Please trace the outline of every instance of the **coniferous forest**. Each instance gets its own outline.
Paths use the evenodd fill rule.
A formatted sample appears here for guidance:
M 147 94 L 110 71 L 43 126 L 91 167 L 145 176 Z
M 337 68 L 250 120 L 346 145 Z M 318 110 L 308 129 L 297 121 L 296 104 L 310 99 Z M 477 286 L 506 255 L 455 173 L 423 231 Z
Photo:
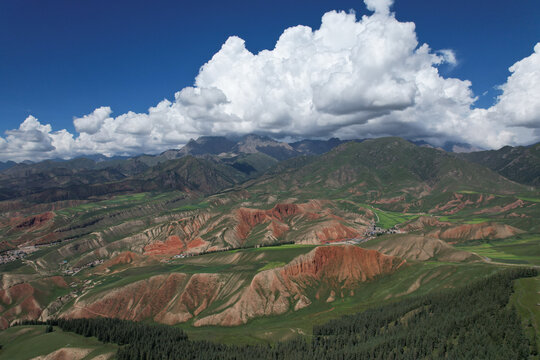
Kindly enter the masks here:
M 512 281 L 518 278 L 536 276 L 538 271 L 531 269 L 515 269 L 504 271 L 485 279 L 456 289 L 404 300 L 331 321 L 323 325 L 314 327 L 312 339 L 300 338 L 271 345 L 248 345 L 244 346 L 226 345 L 203 341 L 191 341 L 183 331 L 171 326 L 147 324 L 108 318 L 88 319 L 57 319 L 46 323 L 77 334 L 97 337 L 100 341 L 119 344 L 118 359 L 287 359 L 502 359 L 527 359 L 532 350 L 515 310 L 508 305 L 513 289 Z M 33 325 L 39 322 L 26 322 Z

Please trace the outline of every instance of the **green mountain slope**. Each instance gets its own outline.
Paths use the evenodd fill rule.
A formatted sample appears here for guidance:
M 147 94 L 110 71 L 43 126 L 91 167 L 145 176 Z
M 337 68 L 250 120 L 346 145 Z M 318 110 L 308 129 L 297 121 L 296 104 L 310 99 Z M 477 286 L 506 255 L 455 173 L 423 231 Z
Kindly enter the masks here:
M 368 140 L 361 143 L 351 142 L 340 146 L 299 168 L 290 167 L 278 176 L 253 184 L 250 190 L 256 192 L 262 190 L 280 192 L 285 196 L 300 195 L 304 197 L 328 197 L 332 198 L 354 194 L 369 200 L 404 196 L 404 200 L 418 199 L 430 194 L 463 190 L 474 191 L 482 191 L 488 189 L 494 193 L 509 194 L 528 191 L 527 187 L 515 183 L 484 167 L 459 158 L 452 154 L 434 149 L 419 147 L 403 139 L 391 137 Z
M 520 183 L 536 186 L 540 186 L 540 142 L 529 147 L 520 146 L 514 147 L 506 146 L 498 150 L 484 151 L 460 154 L 460 157 L 487 167 L 510 179 Z

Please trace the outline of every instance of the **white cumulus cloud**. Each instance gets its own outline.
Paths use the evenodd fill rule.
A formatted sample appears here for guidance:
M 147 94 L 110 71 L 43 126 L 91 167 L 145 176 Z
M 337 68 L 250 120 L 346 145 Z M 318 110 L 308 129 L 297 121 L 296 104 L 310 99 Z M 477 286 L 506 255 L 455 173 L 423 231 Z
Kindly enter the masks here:
M 102 126 L 105 120 L 110 117 L 112 111 L 110 107 L 101 107 L 96 109 L 90 114 L 86 115 L 81 118 L 74 118 L 73 122 L 77 132 L 82 133 L 95 134 Z
M 340 136 L 346 138 L 394 135 L 426 140 L 439 145 L 448 140 L 466 142 L 482 147 L 493 148 L 508 144 L 536 141 L 540 138 L 540 73 L 540 43 L 535 46 L 533 54 L 511 66 L 508 81 L 500 86 L 502 92 L 493 106 L 487 109 L 473 108 L 476 100 L 469 81 L 441 76 L 437 68 L 442 64 L 456 65 L 458 61 L 452 49 L 435 50 L 418 41 L 414 23 L 398 21 L 391 11 L 393 0 L 365 0 L 368 9 L 374 13 L 359 17 L 354 13 L 332 11 L 323 15 L 319 30 L 301 25 L 285 29 L 273 48 L 255 54 L 247 50 L 244 40 L 235 36 L 228 38 L 217 53 L 200 69 L 193 86 L 184 88 L 177 92 L 172 100 L 165 99 L 144 113 L 127 112 L 113 117 L 111 108 L 103 106 L 84 116 L 74 119 L 76 134 L 71 134 L 65 130 L 53 131 L 51 125 L 44 125 L 31 115 L 17 129 L 7 131 L 5 139 L 0 137 L 0 160 L 17 160 L 75 156 L 82 154 L 100 153 L 108 155 L 121 154 L 154 153 L 185 144 L 189 139 L 204 135 L 263 133 L 279 138 Z

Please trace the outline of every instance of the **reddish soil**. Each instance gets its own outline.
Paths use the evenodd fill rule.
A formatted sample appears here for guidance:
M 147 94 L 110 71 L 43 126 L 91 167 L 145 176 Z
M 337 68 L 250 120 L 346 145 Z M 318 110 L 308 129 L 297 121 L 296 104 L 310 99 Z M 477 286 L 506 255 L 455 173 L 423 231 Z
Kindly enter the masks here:
M 364 249 L 356 246 L 326 246 L 322 247 L 318 247 L 308 254 L 297 258 L 281 270 L 281 275 L 285 278 L 295 278 L 299 276 L 309 275 L 326 282 L 333 282 L 336 287 L 349 288 L 356 283 L 370 280 L 379 275 L 390 273 L 400 267 L 405 262 L 395 257 L 385 255 L 377 251 Z
M 146 319 L 150 319 L 166 307 L 170 300 L 175 296 L 178 289 L 186 280 L 186 275 L 174 273 L 169 275 L 158 275 L 145 280 L 139 281 L 121 288 L 114 289 L 90 304 L 75 304 L 69 313 L 65 314 L 65 317 L 72 318 L 76 318 L 87 317 L 91 318 L 103 316 L 140 321 Z
M 130 251 L 126 251 L 121 253 L 109 260 L 102 264 L 100 267 L 105 268 L 109 268 L 118 265 L 130 264 L 134 262 L 135 261 L 139 260 L 140 256 L 140 255 Z
M 195 274 L 190 277 L 186 274 L 175 273 L 168 275 L 159 275 L 116 289 L 89 303 L 77 303 L 72 310 L 63 316 L 70 318 L 93 317 L 112 317 L 139 321 L 148 319 L 167 324 L 174 324 L 187 321 L 207 308 L 216 298 L 221 288 L 218 274 Z
M 483 209 L 474 213 L 475 214 L 484 214 L 501 213 L 509 211 L 517 208 L 522 207 L 525 205 L 524 201 L 523 201 L 519 199 L 519 200 L 504 206 L 497 206 L 489 208 Z
M 189 250 L 207 245 L 208 243 L 200 238 L 197 238 L 187 243 L 187 250 Z
M 169 255 L 167 256 L 173 255 L 180 254 L 197 248 L 206 247 L 209 243 L 198 237 L 192 240 L 183 240 L 177 235 L 171 235 L 164 241 L 156 241 L 144 247 L 144 255 L 151 255 L 158 256 Z M 188 234 L 189 229 L 184 229 Z
M 289 226 L 282 222 L 286 219 L 298 215 L 306 216 L 312 220 L 320 218 L 320 215 L 313 211 L 320 210 L 320 202 L 313 201 L 308 203 L 299 205 L 295 204 L 284 203 L 276 204 L 272 209 L 266 210 L 243 208 L 238 209 L 237 214 L 237 219 L 238 223 L 236 227 L 237 236 L 241 239 L 246 239 L 253 228 L 257 225 L 264 223 L 269 223 L 274 236 L 278 238 L 289 230 Z
M 355 238 L 360 236 L 360 233 L 354 229 L 346 226 L 341 223 L 336 221 L 324 227 L 316 232 L 317 237 L 321 243 L 340 241 L 347 239 Z
M 59 239 L 58 234 L 53 232 L 54 233 L 50 233 L 40 238 L 36 241 L 35 240 L 35 245 L 46 244 L 48 244 L 56 241 Z
M 50 212 L 46 212 L 41 214 L 25 217 L 26 218 L 17 217 L 10 219 L 12 229 L 17 230 L 25 230 L 30 231 L 38 229 L 44 226 L 54 218 L 54 213 Z
M 0 318 L 0 326 L 5 330 L 5 325 L 16 319 L 28 319 L 33 320 L 39 318 L 42 310 L 34 296 L 35 290 L 29 283 L 21 283 L 8 288 L 0 290 L 0 298 L 2 310 L 8 307 L 8 310 L 3 312 Z
M 66 288 L 68 287 L 68 285 L 62 276 L 54 276 L 50 278 L 49 278 L 53 283 L 53 284 L 57 286 L 57 287 Z
M 145 255 L 173 255 L 181 253 L 185 248 L 184 244 L 177 235 L 172 235 L 167 238 L 165 242 L 157 241 L 144 247 L 144 251 Z

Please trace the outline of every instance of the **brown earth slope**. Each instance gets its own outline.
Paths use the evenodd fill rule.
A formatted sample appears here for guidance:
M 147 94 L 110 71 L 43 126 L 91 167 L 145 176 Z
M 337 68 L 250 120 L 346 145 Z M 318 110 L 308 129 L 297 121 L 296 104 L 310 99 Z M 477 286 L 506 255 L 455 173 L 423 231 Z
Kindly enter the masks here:
M 365 243 L 363 246 L 367 248 L 374 249 L 382 253 L 410 260 L 415 260 L 424 261 L 428 260 L 451 261 L 459 261 L 474 260 L 476 256 L 468 252 L 457 250 L 447 243 L 439 239 L 421 235 L 405 234 L 386 235 L 383 239 L 377 239 L 377 241 Z
M 15 284 L 11 284 L 2 280 L 2 289 L 0 289 L 0 329 L 5 329 L 15 320 L 34 320 L 39 318 L 43 310 L 47 304 L 41 303 L 38 299 L 48 295 L 47 291 L 42 289 L 52 290 L 56 288 L 66 289 L 68 285 L 62 277 L 58 276 L 45 278 L 31 282 L 23 282 Z
M 486 223 L 470 224 L 465 224 L 447 227 L 448 228 L 437 229 L 428 233 L 427 235 L 447 241 L 457 241 L 457 242 L 470 240 L 493 239 L 501 239 L 516 235 L 517 234 L 523 233 L 523 231 L 519 229 L 506 224 L 490 222 L 490 223 L 484 222 Z

